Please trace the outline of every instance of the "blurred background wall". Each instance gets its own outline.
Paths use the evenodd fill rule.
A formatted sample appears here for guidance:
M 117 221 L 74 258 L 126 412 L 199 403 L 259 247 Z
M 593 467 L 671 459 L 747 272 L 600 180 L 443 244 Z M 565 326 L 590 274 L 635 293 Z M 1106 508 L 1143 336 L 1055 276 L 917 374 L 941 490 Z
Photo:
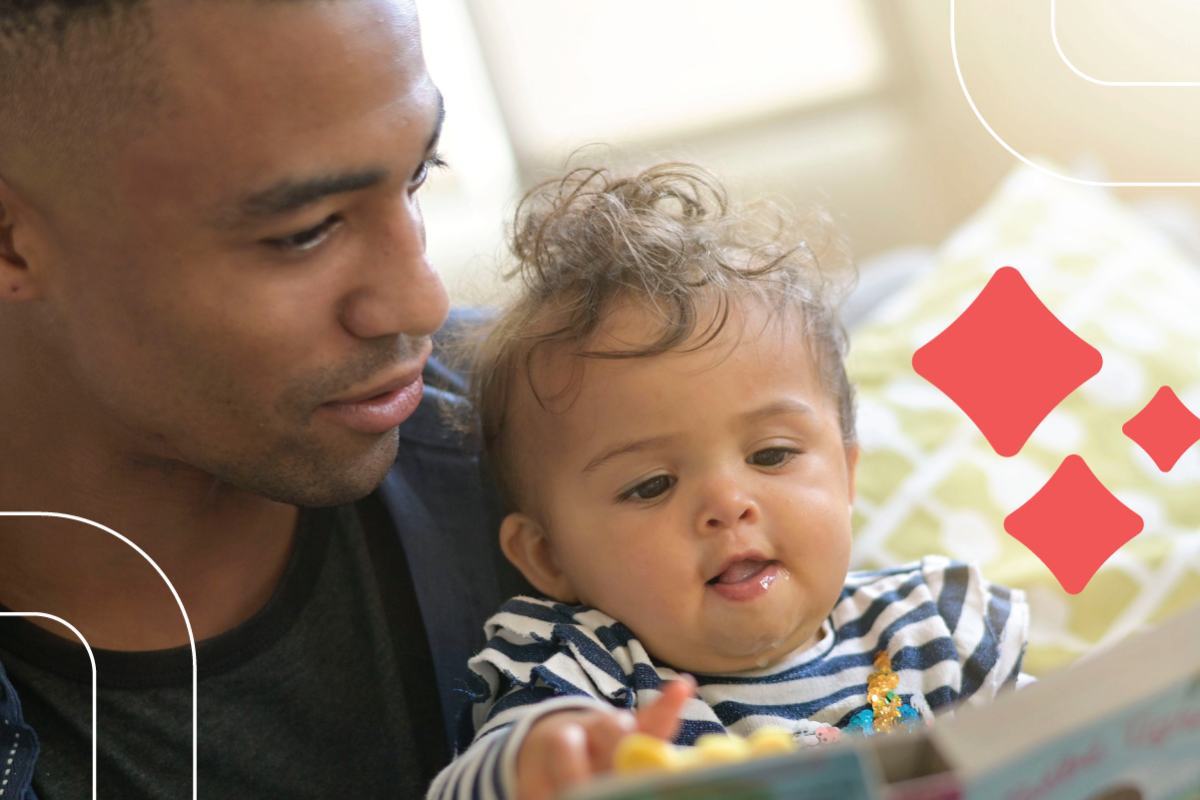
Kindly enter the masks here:
M 770 194 L 798 204 L 819 203 L 835 215 L 861 261 L 908 246 L 933 246 L 982 202 L 1003 174 L 1019 163 L 978 121 L 960 85 L 951 46 L 951 0 L 419 0 L 428 68 L 446 96 L 448 112 L 443 151 L 451 166 L 433 179 L 423 199 L 431 254 L 458 302 L 486 302 L 495 296 L 504 222 L 528 185 L 559 173 L 569 155 L 583 144 L 605 143 L 594 155 L 608 164 L 642 164 L 679 157 L 714 168 L 744 199 Z M 1051 158 L 1068 174 L 1091 180 L 1200 183 L 1200 86 L 1107 86 L 1093 81 L 1200 82 L 1200 5 L 1191 0 L 1054 0 L 1056 46 L 1051 26 L 1051 0 L 954 0 L 955 43 L 963 81 L 983 118 L 1018 154 Z M 1115 190 L 1200 252 L 1200 187 L 1120 187 Z

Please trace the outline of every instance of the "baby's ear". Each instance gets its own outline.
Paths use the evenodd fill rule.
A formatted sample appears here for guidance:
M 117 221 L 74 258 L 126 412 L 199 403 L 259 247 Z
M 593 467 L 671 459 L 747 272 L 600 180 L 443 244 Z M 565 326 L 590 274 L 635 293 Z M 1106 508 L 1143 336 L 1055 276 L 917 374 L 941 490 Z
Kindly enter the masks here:
M 500 529 L 500 544 L 505 555 L 522 573 L 533 586 L 546 595 L 560 602 L 577 605 L 578 598 L 556 558 L 550 541 L 544 528 L 530 517 L 522 513 L 512 513 L 505 518 Z

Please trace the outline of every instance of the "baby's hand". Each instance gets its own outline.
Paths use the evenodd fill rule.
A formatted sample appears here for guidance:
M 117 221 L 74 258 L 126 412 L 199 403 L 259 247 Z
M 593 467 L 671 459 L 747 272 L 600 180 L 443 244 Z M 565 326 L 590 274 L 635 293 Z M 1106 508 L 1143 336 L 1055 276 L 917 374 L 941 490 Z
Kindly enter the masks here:
M 695 692 L 696 684 L 692 678 L 685 676 L 664 686 L 662 696 L 636 714 L 615 709 L 600 708 L 552 713 L 535 723 L 527 733 L 517 757 L 517 800 L 552 800 L 567 788 L 611 769 L 617 745 L 624 736 L 634 732 L 646 733 L 669 741 L 674 738 L 683 706 Z

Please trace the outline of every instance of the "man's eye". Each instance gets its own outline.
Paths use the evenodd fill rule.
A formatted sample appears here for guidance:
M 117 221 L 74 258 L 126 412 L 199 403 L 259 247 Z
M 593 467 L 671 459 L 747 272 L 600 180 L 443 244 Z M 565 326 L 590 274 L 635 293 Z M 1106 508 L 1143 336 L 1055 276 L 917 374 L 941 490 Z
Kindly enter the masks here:
M 267 243 L 281 250 L 306 251 L 314 248 L 321 244 L 341 221 L 337 215 L 332 215 L 319 224 L 313 227 L 289 236 L 275 239 L 268 239 Z
M 622 495 L 621 500 L 637 499 L 642 500 L 648 500 L 660 496 L 672 487 L 676 481 L 674 477 L 667 475 L 659 475 L 642 482 Z
M 447 166 L 447 162 L 438 154 L 435 154 L 424 161 L 414 174 L 410 182 L 410 186 L 414 189 L 419 188 L 427 179 L 431 170 L 438 168 L 443 168 Z
M 769 467 L 780 466 L 790 460 L 792 456 L 799 454 L 799 451 L 791 448 L 768 448 L 758 451 L 751 455 L 747 462 L 757 466 L 765 466 Z

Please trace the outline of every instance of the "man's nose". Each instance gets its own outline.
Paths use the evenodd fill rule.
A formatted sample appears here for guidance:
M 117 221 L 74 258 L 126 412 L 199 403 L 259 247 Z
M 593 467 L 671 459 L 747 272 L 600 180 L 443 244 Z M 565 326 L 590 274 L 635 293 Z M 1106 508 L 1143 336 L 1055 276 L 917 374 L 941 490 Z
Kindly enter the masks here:
M 431 334 L 443 324 L 449 312 L 449 299 L 446 287 L 426 256 L 424 226 L 415 198 L 406 196 L 396 200 L 365 243 L 353 286 L 341 312 L 342 324 L 354 336 L 365 339 L 398 334 L 421 336 Z
M 697 526 L 701 533 L 712 533 L 720 530 L 731 529 L 743 524 L 753 524 L 759 520 L 760 511 L 756 502 L 739 482 L 730 478 L 719 478 L 708 481 L 702 488 L 701 511 L 697 519 Z

